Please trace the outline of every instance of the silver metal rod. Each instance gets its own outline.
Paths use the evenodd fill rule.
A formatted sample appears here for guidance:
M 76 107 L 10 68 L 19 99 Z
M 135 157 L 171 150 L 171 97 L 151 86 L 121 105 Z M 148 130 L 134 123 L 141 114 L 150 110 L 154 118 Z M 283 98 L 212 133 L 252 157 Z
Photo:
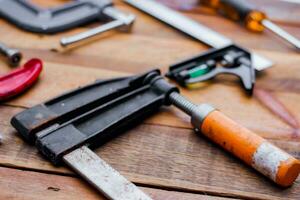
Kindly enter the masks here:
M 163 5 L 152 0 L 123 0 L 127 3 L 150 15 L 180 31 L 212 47 L 216 48 L 220 48 L 234 43 L 232 41 L 226 37 L 191 19 Z M 252 52 L 253 65 L 255 69 L 260 71 L 270 67 L 274 64 L 269 60 Z
M 300 40 L 296 38 L 278 26 L 270 21 L 271 20 L 263 20 L 262 22 L 263 26 L 267 28 L 269 30 L 277 35 L 291 44 L 298 50 L 300 50 Z
M 196 108 L 197 110 L 197 105 L 191 102 L 177 92 L 172 92 L 169 96 L 169 100 L 170 100 L 172 104 L 187 114 L 191 116 Z
M 0 54 L 4 56 L 6 59 L 9 65 L 14 66 L 18 66 L 22 58 L 22 55 L 20 51 L 16 49 L 13 49 L 8 47 L 2 43 L 0 43 Z
M 77 34 L 73 36 L 62 38 L 60 41 L 61 45 L 65 47 L 78 42 L 95 36 L 100 34 L 120 27 L 124 25 L 125 24 L 121 21 L 119 20 L 115 20 L 113 21 L 100 26 L 84 32 Z
M 203 122 L 208 115 L 216 109 L 207 104 L 201 104 L 199 105 L 195 104 L 184 97 L 177 92 L 173 92 L 169 95 L 169 99 L 172 104 L 187 114 L 191 117 L 191 122 L 194 128 L 201 130 L 201 127 Z
M 71 152 L 63 157 L 64 162 L 78 173 L 87 181 L 103 194 L 110 200 L 152 200 L 151 198 L 130 182 L 92 151 L 88 147 L 84 146 Z

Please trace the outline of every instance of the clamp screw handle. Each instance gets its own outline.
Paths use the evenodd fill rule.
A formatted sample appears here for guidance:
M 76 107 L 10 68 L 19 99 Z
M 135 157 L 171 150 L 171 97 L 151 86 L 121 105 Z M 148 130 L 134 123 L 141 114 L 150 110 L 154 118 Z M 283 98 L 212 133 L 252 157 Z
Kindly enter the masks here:
M 170 102 L 190 116 L 191 116 L 192 126 L 208 138 L 228 151 L 272 180 L 279 185 L 285 187 L 292 185 L 300 172 L 300 161 L 284 151 L 278 148 L 260 136 L 233 121 L 222 113 L 216 110 L 207 104 L 197 105 L 189 101 L 176 92 L 172 92 L 169 96 Z
M 191 116 L 194 111 L 196 110 L 197 106 L 197 105 L 189 101 L 177 92 L 173 92 L 169 95 L 169 99 L 173 105 L 174 105 L 187 114 Z

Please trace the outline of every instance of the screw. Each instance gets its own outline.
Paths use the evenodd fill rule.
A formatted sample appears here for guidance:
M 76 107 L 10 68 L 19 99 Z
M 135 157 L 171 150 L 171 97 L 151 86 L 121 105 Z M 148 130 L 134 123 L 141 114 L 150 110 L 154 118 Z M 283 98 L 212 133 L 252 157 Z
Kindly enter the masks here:
M 169 95 L 169 99 L 172 104 L 190 116 L 191 116 L 192 125 L 193 125 L 195 129 L 201 130 L 201 127 L 202 123 L 204 120 L 208 115 L 210 113 L 216 109 L 207 104 L 205 104 L 197 105 L 188 100 L 177 92 L 173 92 Z
M 13 49 L 8 47 L 2 43 L 0 43 L 0 54 L 1 54 L 5 57 L 7 58 L 7 63 L 8 61 L 9 65 L 14 66 L 18 66 L 22 58 L 22 55 L 20 51 L 16 49 Z
M 193 115 L 191 114 L 196 111 L 197 105 L 189 101 L 177 92 L 173 92 L 169 95 L 169 99 L 173 105 L 174 105 L 184 112 L 189 115 Z

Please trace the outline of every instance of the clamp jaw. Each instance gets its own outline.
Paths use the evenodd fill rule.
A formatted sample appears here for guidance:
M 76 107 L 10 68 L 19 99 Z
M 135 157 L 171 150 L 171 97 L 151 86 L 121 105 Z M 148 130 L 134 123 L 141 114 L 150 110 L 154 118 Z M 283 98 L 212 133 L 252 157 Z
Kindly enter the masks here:
M 57 165 L 64 163 L 70 167 L 85 179 L 107 198 L 115 200 L 119 199 L 134 200 L 138 199 L 143 200 L 151 200 L 152 198 L 146 194 L 114 169 L 104 160 L 93 152 L 90 148 L 95 148 L 129 128 L 133 126 L 165 104 L 170 103 L 166 100 L 169 93 L 173 91 L 177 91 L 177 88 L 165 82 L 158 71 L 155 70 L 140 76 L 127 77 L 103 81 L 98 81 L 91 85 L 70 92 L 39 105 L 24 111 L 12 118 L 11 123 L 19 132 L 23 136 L 35 143 L 37 148 L 52 164 Z
M 161 106 L 170 104 L 167 97 L 172 91 L 178 91 L 178 89 L 164 80 L 160 75 L 159 71 L 155 70 L 139 76 L 129 77 L 97 82 L 93 84 L 65 94 L 49 101 L 24 111 L 12 118 L 11 123 L 19 132 L 23 137 L 32 142 L 36 143 L 38 149 L 54 164 L 59 164 L 65 154 L 81 146 L 86 145 L 93 148 L 114 137 L 127 128 L 131 127 L 139 122 L 146 117 L 158 110 Z
M 103 11 L 107 6 L 112 6 L 112 2 L 109 0 L 76 0 L 70 3 L 64 5 L 60 7 L 47 9 L 43 9 L 31 3 L 27 0 L 0 0 L 0 16 L 6 19 L 17 26 L 23 29 L 31 32 L 44 33 L 55 33 L 67 30 L 90 22 L 94 20 L 103 19 L 104 18 Z
M 194 85 L 200 82 L 212 79 L 219 74 L 231 74 L 239 77 L 245 90 L 250 94 L 252 94 L 253 89 L 255 82 L 255 70 L 252 65 L 251 54 L 247 51 L 235 45 L 231 45 L 223 48 L 218 49 L 214 49 L 194 57 L 172 65 L 169 69 L 169 71 L 166 76 L 178 82 L 183 86 L 192 88 Z

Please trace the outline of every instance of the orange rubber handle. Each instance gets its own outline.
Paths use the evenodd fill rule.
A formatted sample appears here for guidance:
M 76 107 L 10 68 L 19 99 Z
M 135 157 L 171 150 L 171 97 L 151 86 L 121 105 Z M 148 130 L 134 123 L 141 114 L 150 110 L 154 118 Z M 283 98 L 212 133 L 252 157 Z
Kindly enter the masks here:
M 201 131 L 204 135 L 218 144 L 228 151 L 232 153 L 243 161 L 271 179 L 276 183 L 284 187 L 289 186 L 295 181 L 300 171 L 300 161 L 272 144 L 258 135 L 238 124 L 220 112 L 215 110 L 207 115 L 203 121 L 201 127 Z
M 248 29 L 255 32 L 262 32 L 264 29 L 264 25 L 263 27 L 262 21 L 267 18 L 266 14 L 258 10 L 251 4 L 247 1 L 243 0 L 201 0 L 200 2 L 204 5 L 212 8 L 216 10 L 221 14 L 229 19 L 243 23 L 246 27 Z

